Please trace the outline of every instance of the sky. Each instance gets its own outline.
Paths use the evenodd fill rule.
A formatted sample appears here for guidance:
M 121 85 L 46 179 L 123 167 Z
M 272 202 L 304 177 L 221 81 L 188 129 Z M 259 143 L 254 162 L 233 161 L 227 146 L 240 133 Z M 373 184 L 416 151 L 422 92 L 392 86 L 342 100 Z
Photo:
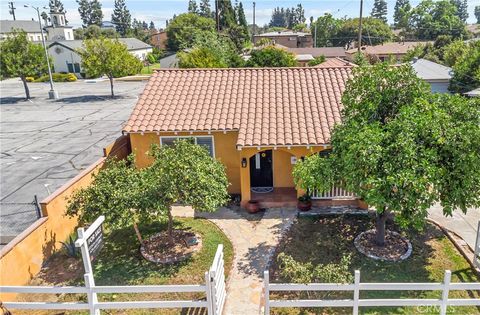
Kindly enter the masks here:
M 345 16 L 352 17 L 358 17 L 360 0 L 256 0 L 256 19 L 257 25 L 263 25 L 269 22 L 273 8 L 278 6 L 283 7 L 292 7 L 301 2 L 305 10 L 305 16 L 308 22 L 310 16 L 318 17 L 328 12 L 338 18 Z M 132 15 L 132 19 L 144 20 L 148 22 L 153 21 L 158 28 L 163 28 L 167 19 L 170 19 L 173 15 L 182 13 L 187 10 L 188 0 L 126 0 L 126 3 Z M 13 0 L 16 11 L 16 16 L 17 20 L 29 20 L 36 17 L 36 13 L 34 9 L 24 7 L 24 4 L 29 4 L 40 7 L 48 6 L 48 0 L 29 0 L 17 1 Z M 66 15 L 69 24 L 75 27 L 81 26 L 81 21 L 77 10 L 78 6 L 75 0 L 63 0 L 64 6 L 67 12 Z M 104 16 L 104 20 L 110 20 L 114 5 L 114 0 L 100 0 Z M 468 23 L 475 23 L 474 11 L 474 7 L 480 4 L 480 0 L 468 0 L 468 6 L 469 15 Z M 0 0 L 0 18 L 12 20 L 12 16 L 8 12 L 8 1 Z M 253 8 L 252 1 L 242 1 L 244 6 L 248 22 L 252 24 L 253 16 Z M 388 6 L 388 19 L 391 24 L 393 21 L 393 11 L 396 0 L 387 0 Z M 364 16 L 370 14 L 374 0 L 364 0 Z M 421 0 L 409 0 L 412 5 L 418 4 Z M 214 0 L 209 0 L 213 6 Z

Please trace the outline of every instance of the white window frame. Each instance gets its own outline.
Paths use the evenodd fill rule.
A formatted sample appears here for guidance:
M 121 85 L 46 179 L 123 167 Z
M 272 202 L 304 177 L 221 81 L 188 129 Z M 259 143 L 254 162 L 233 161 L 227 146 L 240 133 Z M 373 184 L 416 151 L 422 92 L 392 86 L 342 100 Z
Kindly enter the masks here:
M 215 158 L 216 157 L 215 146 L 214 136 L 208 135 L 200 135 L 182 136 L 178 136 L 175 135 L 171 136 L 160 136 L 160 143 L 162 147 L 163 145 L 163 139 L 168 138 L 166 139 L 171 139 L 173 138 L 178 139 L 185 138 L 193 138 L 195 142 L 196 145 L 197 143 L 197 138 L 210 138 L 212 142 L 212 150 L 213 156 L 211 157 Z

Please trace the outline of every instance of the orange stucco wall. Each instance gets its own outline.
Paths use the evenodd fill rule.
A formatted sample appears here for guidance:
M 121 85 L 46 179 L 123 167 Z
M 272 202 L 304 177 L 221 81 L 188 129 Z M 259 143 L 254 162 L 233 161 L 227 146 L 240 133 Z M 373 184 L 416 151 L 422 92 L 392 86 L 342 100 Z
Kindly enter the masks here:
M 240 166 L 241 162 L 240 155 L 240 151 L 237 150 L 235 145 L 237 140 L 238 132 L 213 132 L 210 134 L 214 139 L 215 157 L 225 165 L 227 176 L 230 182 L 229 193 L 239 194 L 241 186 L 240 183 Z M 155 133 L 135 134 L 130 134 L 130 138 L 132 150 L 135 155 L 135 162 L 138 167 L 146 167 L 152 163 L 152 158 L 147 154 L 153 144 L 160 144 L 160 137 L 167 136 L 201 136 L 210 135 L 206 132 L 195 132 L 193 135 L 188 132 L 179 132 L 176 134 L 171 132 L 167 133 L 161 133 L 158 135 Z

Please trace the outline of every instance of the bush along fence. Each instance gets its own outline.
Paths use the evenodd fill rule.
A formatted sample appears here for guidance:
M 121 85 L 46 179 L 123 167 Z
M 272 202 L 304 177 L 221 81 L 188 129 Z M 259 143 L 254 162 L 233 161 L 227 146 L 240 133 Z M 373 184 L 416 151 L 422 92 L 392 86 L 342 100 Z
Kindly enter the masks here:
M 218 315 L 222 314 L 225 297 L 225 285 L 223 251 L 223 244 L 218 245 L 215 257 L 210 269 L 205 272 L 205 284 L 179 285 L 151 285 L 129 286 L 96 286 L 91 265 L 91 255 L 96 255 L 101 248 L 103 240 L 102 223 L 104 218 L 100 217 L 86 230 L 78 228 L 78 238 L 75 245 L 81 249 L 85 272 L 84 277 L 86 285 L 81 287 L 67 286 L 63 287 L 43 286 L 0 286 L 1 292 L 36 294 L 40 293 L 47 294 L 84 294 L 88 297 L 86 302 L 3 302 L 3 306 L 8 309 L 49 310 L 89 310 L 91 315 L 99 315 L 101 310 L 124 309 L 153 309 L 176 308 L 206 308 L 209 315 Z M 98 294 L 143 293 L 197 293 L 204 292 L 207 299 L 201 300 L 175 300 L 153 301 L 130 301 L 98 302 Z
M 264 271 L 264 314 L 269 315 L 271 308 L 288 308 L 295 307 L 299 308 L 314 307 L 351 307 L 353 315 L 359 315 L 359 307 L 397 307 L 406 306 L 433 307 L 442 315 L 447 315 L 447 307 L 452 306 L 480 306 L 480 299 L 449 299 L 449 291 L 471 290 L 480 290 L 480 283 L 451 283 L 451 271 L 447 270 L 445 271 L 443 283 L 360 283 L 360 271 L 356 270 L 354 276 L 354 284 L 320 283 L 299 284 L 289 283 L 269 283 L 269 271 Z M 360 299 L 360 291 L 441 291 L 441 299 Z M 320 291 L 338 291 L 353 292 L 353 299 L 320 299 L 316 300 L 312 299 L 300 299 L 282 300 L 278 299 L 274 300 L 270 299 L 270 292 L 293 292 L 295 291 L 311 292 Z

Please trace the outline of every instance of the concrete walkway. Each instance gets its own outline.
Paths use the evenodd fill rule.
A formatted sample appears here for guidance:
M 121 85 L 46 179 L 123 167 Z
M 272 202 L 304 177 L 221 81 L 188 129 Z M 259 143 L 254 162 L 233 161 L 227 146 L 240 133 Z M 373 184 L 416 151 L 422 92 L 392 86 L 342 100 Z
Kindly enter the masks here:
M 294 220 L 297 210 L 273 209 L 268 209 L 260 220 L 247 220 L 248 214 L 244 216 L 227 208 L 223 208 L 214 213 L 203 213 L 199 215 L 210 220 L 222 229 L 232 242 L 234 249 L 233 267 L 230 273 L 227 284 L 227 296 L 224 313 L 230 315 L 254 315 L 260 313 L 263 277 L 263 271 L 267 268 L 272 255 L 282 234 L 286 232 Z
M 453 216 L 449 217 L 444 216 L 442 207 L 440 205 L 436 205 L 429 209 L 429 218 L 435 221 L 447 229 L 455 233 L 461 237 L 468 245 L 474 251 L 475 246 L 478 224 L 480 220 L 480 209 L 476 208 L 469 208 L 465 215 L 460 210 L 454 211 Z

